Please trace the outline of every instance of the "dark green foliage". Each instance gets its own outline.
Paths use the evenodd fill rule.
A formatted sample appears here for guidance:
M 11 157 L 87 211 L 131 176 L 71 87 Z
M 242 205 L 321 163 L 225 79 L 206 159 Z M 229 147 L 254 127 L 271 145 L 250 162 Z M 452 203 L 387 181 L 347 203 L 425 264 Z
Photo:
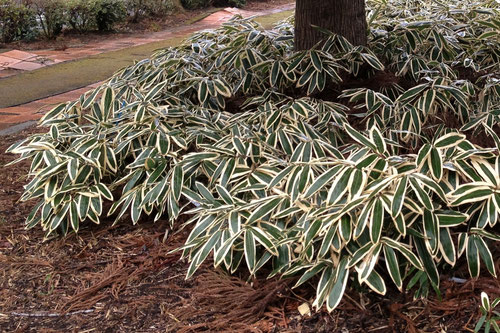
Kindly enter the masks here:
M 6 43 L 18 40 L 22 40 L 31 39 L 35 37 L 37 33 L 35 12 L 27 6 L 18 4 L 11 0 L 0 0 L 0 41 Z
M 240 8 L 245 6 L 246 4 L 246 0 L 214 0 L 213 3 L 214 6 L 219 7 L 235 7 Z
M 195 9 L 204 8 L 210 6 L 212 2 L 212 0 L 181 0 L 181 2 L 184 8 L 189 9 Z
M 90 0 L 69 0 L 66 5 L 67 18 L 68 22 L 72 29 L 81 32 L 89 31 L 95 29 L 96 27 L 97 5 L 96 7 L 97 2 Z
M 138 22 L 141 18 L 146 17 L 160 17 L 168 14 L 174 10 L 174 6 L 171 0 L 126 0 L 126 6 L 131 16 L 131 20 L 134 22 Z
M 65 2 L 62 0 L 36 0 L 31 4 L 36 11 L 41 27 L 42 33 L 45 37 L 49 39 L 53 39 L 59 35 L 62 31 L 67 21 L 67 18 L 65 8 Z
M 99 31 L 108 31 L 112 30 L 114 24 L 123 21 L 126 17 L 127 14 L 125 5 L 122 0 L 96 0 L 96 24 Z

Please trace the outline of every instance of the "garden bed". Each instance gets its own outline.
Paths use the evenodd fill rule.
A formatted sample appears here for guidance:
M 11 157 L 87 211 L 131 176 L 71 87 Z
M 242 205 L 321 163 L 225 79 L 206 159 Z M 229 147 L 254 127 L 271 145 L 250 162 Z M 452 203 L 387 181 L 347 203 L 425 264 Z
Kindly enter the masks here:
M 168 225 L 167 221 L 143 222 L 137 227 L 125 221 L 112 227 L 106 220 L 100 226 L 90 225 L 75 235 L 40 243 L 43 233 L 40 229 L 24 230 L 24 219 L 31 209 L 31 203 L 18 203 L 29 165 L 25 162 L 19 165 L 3 167 L 0 182 L 0 330 L 12 332 L 50 332 L 96 330 L 103 332 L 125 331 L 148 332 L 176 332 L 182 328 L 188 332 L 227 330 L 254 332 L 425 332 L 471 332 L 479 317 L 479 293 L 484 290 L 492 297 L 500 297 L 500 282 L 491 276 L 462 284 L 449 281 L 452 276 L 442 275 L 442 302 L 434 295 L 427 301 L 413 301 L 411 292 L 403 294 L 396 291 L 383 297 L 350 289 L 338 309 L 330 313 L 323 311 L 307 316 L 300 316 L 298 306 L 314 297 L 313 289 L 308 284 L 291 291 L 291 280 L 273 286 L 263 277 L 254 281 L 253 287 L 245 285 L 246 274 L 242 272 L 228 284 L 228 276 L 215 276 L 208 264 L 204 265 L 193 279 L 185 280 L 187 264 L 179 260 L 179 253 L 168 253 L 185 242 L 187 232 L 169 235 L 167 242 L 163 243 L 164 231 Z M 262 312 L 252 316 L 242 325 L 240 312 L 231 313 L 231 309 L 241 306 L 241 299 L 249 298 L 249 310 L 255 300 L 262 300 L 262 293 L 272 296 L 260 304 Z M 32 128 L 18 134 L 4 137 L 0 145 L 0 166 L 10 162 L 15 156 L 3 153 L 9 145 L 43 129 Z M 454 275 L 467 277 L 467 266 L 464 261 Z M 500 249 L 496 246 L 492 255 L 499 259 Z M 218 305 L 221 295 L 226 296 L 222 307 Z M 229 285 L 232 291 L 217 289 Z M 497 272 L 500 268 L 500 261 L 496 260 Z
M 167 49 L 116 73 L 111 79 L 78 100 L 58 106 L 44 116 L 43 124 L 51 129 L 12 146 L 8 150 L 32 161 L 30 170 L 33 176 L 20 199 L 39 199 L 26 220 L 27 227 L 43 228 L 44 234 L 35 230 L 36 256 L 61 249 L 80 258 L 103 253 L 114 253 L 92 280 L 76 279 L 77 291 L 68 293 L 61 289 L 55 309 L 75 316 L 101 310 L 100 302 L 110 295 L 104 307 L 126 296 L 127 286 L 152 276 L 165 283 L 161 276 L 172 262 L 184 263 L 169 290 L 185 290 L 190 294 L 163 305 L 170 330 L 352 331 L 461 331 L 476 326 L 479 291 L 498 297 L 499 236 L 497 224 L 500 208 L 500 167 L 498 127 L 499 104 L 497 11 L 492 2 L 469 2 L 459 11 L 430 2 L 417 2 L 410 9 L 407 2 L 367 2 L 371 26 L 367 47 L 353 45 L 343 37 L 332 33 L 312 50 L 295 51 L 292 20 L 281 21 L 273 30 L 265 30 L 252 20 L 234 20 L 213 31 L 201 31 L 176 48 Z M 298 305 L 304 314 L 310 307 L 317 311 L 312 318 L 297 316 Z M 193 278 L 186 290 L 181 283 L 183 275 Z M 27 312 L 11 311 L 10 316 L 32 316 Z M 54 273 L 44 273 L 45 281 L 53 281 Z M 48 292 L 63 284 L 57 278 Z M 488 324 L 498 330 L 495 320 L 488 317 Z M 128 229 L 131 222 L 137 227 L 140 233 Z M 140 281 L 131 293 L 142 289 Z M 217 269 L 208 270 L 209 260 Z

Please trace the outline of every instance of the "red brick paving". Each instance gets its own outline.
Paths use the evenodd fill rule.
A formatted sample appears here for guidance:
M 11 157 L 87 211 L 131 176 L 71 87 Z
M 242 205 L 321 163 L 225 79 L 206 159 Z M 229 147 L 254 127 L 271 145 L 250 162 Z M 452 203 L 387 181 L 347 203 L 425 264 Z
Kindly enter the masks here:
M 21 62 L 21 60 L 5 56 L 1 55 L 0 56 L 0 68 L 4 67 L 6 68 L 10 66 L 11 65 Z
M 98 86 L 102 82 L 98 82 L 85 87 L 61 94 L 42 99 L 18 106 L 0 109 L 0 131 L 16 124 L 32 120 L 38 120 L 48 111 L 61 103 L 74 100 L 80 97 L 84 93 Z
M 12 69 L 24 71 L 29 71 L 41 68 L 45 66 L 45 65 L 40 63 L 28 61 L 22 61 L 15 64 L 10 65 L 9 68 Z
M 25 51 L 16 50 L 12 50 L 7 52 L 2 53 L 2 56 L 4 56 L 20 60 L 26 60 L 37 57 L 37 55 L 32 53 L 25 52 Z

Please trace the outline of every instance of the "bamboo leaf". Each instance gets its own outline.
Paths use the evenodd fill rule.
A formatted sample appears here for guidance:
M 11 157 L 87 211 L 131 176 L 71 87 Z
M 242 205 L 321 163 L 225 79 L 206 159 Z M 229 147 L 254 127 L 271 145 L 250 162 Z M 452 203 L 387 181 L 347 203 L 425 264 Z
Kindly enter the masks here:
M 388 246 L 384 246 L 383 249 L 387 268 L 390 276 L 393 281 L 398 289 L 402 292 L 402 280 L 400 271 L 399 267 L 399 263 L 395 252 L 392 248 Z

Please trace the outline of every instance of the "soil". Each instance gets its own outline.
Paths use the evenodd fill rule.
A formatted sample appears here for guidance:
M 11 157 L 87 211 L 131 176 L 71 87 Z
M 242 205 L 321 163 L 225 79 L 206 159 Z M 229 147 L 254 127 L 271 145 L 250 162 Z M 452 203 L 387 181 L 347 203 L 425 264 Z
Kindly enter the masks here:
M 33 203 L 18 203 L 29 167 L 28 160 L 15 165 L 3 167 L 0 177 L 0 332 L 239 332 L 470 332 L 480 316 L 478 309 L 480 292 L 485 291 L 492 297 L 500 297 L 500 282 L 495 278 L 486 276 L 474 281 L 468 280 L 462 284 L 450 281 L 451 276 L 467 279 L 467 268 L 463 262 L 448 276 L 442 276 L 441 302 L 433 292 L 427 301 L 413 300 L 412 292 L 400 293 L 394 290 L 384 297 L 361 290 L 349 289 L 339 308 L 331 313 L 322 310 L 309 316 L 300 316 L 298 306 L 314 299 L 313 287 L 307 284 L 291 291 L 294 280 L 267 280 L 262 276 L 248 284 L 244 271 L 231 278 L 222 272 L 213 270 L 208 263 L 202 266 L 193 278 L 184 280 L 188 264 L 180 259 L 180 253 L 170 251 L 183 244 L 189 230 L 170 230 L 168 237 L 164 240 L 165 231 L 169 229 L 167 221 L 161 220 L 155 223 L 145 220 L 134 226 L 127 219 L 111 227 L 111 221 L 103 221 L 101 225 L 87 225 L 79 233 L 43 241 L 44 234 L 40 227 L 25 231 L 23 223 Z M 0 166 L 10 162 L 15 156 L 3 153 L 7 147 L 32 133 L 46 129 L 31 128 L 23 132 L 2 138 L 0 145 Z M 493 250 L 493 258 L 499 258 L 499 246 Z M 500 271 L 500 260 L 496 259 L 496 267 Z
M 130 36 L 136 34 L 142 34 L 150 32 L 155 32 L 192 23 L 193 19 L 202 18 L 204 14 L 214 12 L 218 8 L 211 7 L 195 10 L 187 10 L 178 13 L 174 13 L 163 18 L 146 18 L 142 19 L 137 23 L 129 22 L 115 27 L 115 31 L 111 32 L 96 32 L 80 33 L 72 31 L 64 31 L 62 35 L 53 40 L 42 39 L 28 42 L 24 41 L 18 41 L 6 44 L 0 44 L 0 48 L 5 50 L 16 49 L 28 51 L 33 50 L 52 49 L 61 51 L 71 47 L 77 47 L 97 41 L 102 41 L 108 39 L 116 39 Z M 289 0 L 248 0 L 246 6 L 242 9 L 250 11 L 259 11 L 277 7 L 281 5 L 288 4 L 294 1 Z

